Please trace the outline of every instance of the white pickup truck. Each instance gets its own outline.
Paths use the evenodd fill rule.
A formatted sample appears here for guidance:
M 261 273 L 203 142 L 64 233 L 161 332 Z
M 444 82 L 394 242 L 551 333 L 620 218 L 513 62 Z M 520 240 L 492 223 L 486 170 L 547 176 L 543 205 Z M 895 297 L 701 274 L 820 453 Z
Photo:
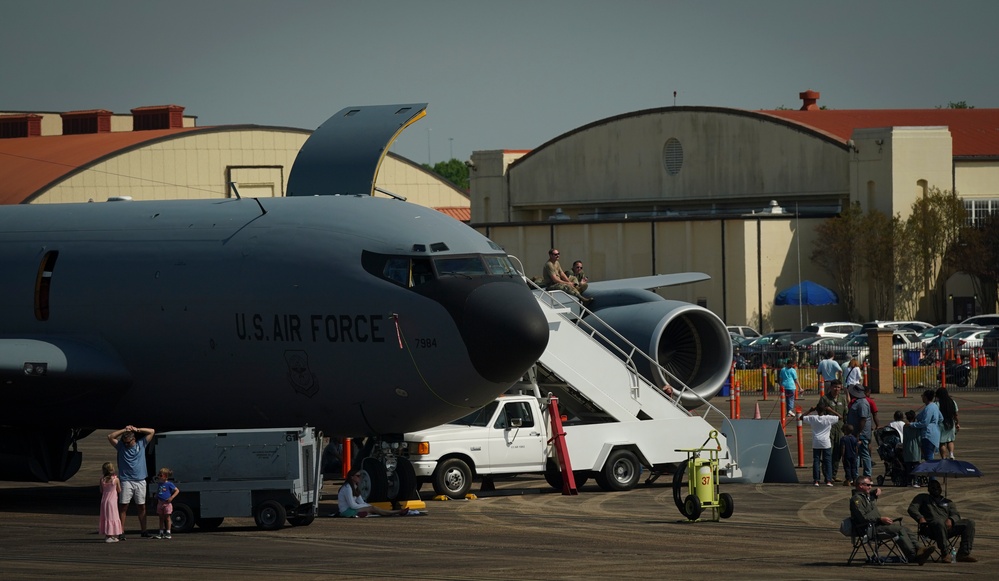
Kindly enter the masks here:
M 435 493 L 461 499 L 468 493 L 474 477 L 531 473 L 543 473 L 549 485 L 557 489 L 562 489 L 562 478 L 552 448 L 546 398 L 526 394 L 501 396 L 484 408 L 448 424 L 404 435 L 410 459 L 420 483 L 432 483 Z M 582 423 L 567 405 L 560 407 L 568 452 L 576 486 L 580 488 L 591 475 L 603 490 L 612 491 L 629 490 L 637 485 L 644 466 L 656 473 L 671 472 L 686 459 L 686 455 L 676 449 L 696 447 L 707 437 L 711 427 L 698 416 L 617 421 L 605 416 L 601 422 Z
M 475 476 L 545 472 L 547 481 L 554 487 L 561 488 L 562 480 L 555 461 L 549 461 L 549 456 L 553 454 L 549 440 L 550 424 L 547 411 L 547 401 L 531 395 L 505 395 L 497 399 L 483 408 L 450 423 L 425 430 L 406 434 L 410 460 L 420 483 L 432 483 L 435 493 L 461 499 L 467 494 Z M 629 489 L 637 483 L 641 467 L 634 455 L 630 455 L 630 460 L 621 472 L 621 479 L 614 478 L 614 489 Z M 589 473 L 588 469 L 574 471 L 577 487 L 582 485 Z

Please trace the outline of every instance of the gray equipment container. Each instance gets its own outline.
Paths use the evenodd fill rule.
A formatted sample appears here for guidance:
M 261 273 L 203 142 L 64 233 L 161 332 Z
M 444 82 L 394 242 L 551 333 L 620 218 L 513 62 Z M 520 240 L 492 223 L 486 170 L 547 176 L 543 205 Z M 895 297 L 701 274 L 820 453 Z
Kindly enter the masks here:
M 153 473 L 166 466 L 174 472 L 173 481 L 181 491 L 173 503 L 172 526 L 174 532 L 188 532 L 197 524 L 202 529 L 215 529 L 222 524 L 224 517 L 253 517 L 259 528 L 268 530 L 281 528 L 286 520 L 293 526 L 311 525 L 317 513 L 321 487 L 323 481 L 320 466 L 322 435 L 310 427 L 238 430 L 181 431 L 156 434 L 151 449 Z M 150 494 L 155 497 L 156 485 L 150 485 Z

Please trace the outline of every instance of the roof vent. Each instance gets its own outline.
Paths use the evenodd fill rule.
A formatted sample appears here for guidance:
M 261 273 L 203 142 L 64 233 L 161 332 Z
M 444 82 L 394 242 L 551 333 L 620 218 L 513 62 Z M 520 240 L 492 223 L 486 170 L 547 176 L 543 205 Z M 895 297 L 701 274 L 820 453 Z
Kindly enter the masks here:
M 820 93 L 812 90 L 807 90 L 807 91 L 799 93 L 799 97 L 803 102 L 802 106 L 800 110 L 805 111 L 818 110 L 821 108 L 817 105 L 817 101 L 820 97 Z
M 31 137 L 36 137 L 41 135 L 41 124 L 42 116 L 34 114 L 20 114 L 16 115 L 0 115 L 0 139 L 8 138 Z
M 107 110 L 98 110 L 72 111 L 60 114 L 62 121 L 62 135 L 81 134 L 108 133 L 111 131 L 111 120 L 112 112 Z
M 185 108 L 177 105 L 164 105 L 162 106 L 154 106 L 134 108 L 131 111 L 133 118 L 133 131 L 171 129 L 183 127 L 183 112 Z

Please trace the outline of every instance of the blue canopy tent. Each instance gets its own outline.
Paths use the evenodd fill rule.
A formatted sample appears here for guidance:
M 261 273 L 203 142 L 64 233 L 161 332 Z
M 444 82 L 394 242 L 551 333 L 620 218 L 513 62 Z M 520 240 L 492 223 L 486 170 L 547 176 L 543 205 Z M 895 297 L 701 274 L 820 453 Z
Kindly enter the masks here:
M 818 306 L 838 304 L 838 297 L 835 292 L 811 281 L 806 280 L 794 286 L 779 292 L 776 296 L 774 304 L 778 306 L 785 305 L 795 305 L 799 306 L 799 317 L 800 315 L 801 306 Z

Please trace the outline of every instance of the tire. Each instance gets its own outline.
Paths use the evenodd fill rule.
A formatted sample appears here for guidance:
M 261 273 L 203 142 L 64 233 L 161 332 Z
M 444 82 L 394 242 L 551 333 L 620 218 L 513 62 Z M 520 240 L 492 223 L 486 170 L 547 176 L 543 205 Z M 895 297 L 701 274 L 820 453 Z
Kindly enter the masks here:
M 171 515 L 171 522 L 172 532 L 183 533 L 192 531 L 195 525 L 195 517 L 194 512 L 191 507 L 186 504 L 174 501 L 173 506 L 173 512 Z
M 557 463 L 550 458 L 546 463 L 545 473 L 544 474 L 546 482 L 554 489 L 560 491 L 563 489 L 563 482 L 562 475 Z M 589 471 L 583 470 L 573 470 L 573 476 L 574 482 L 577 489 L 582 488 L 587 481 L 589 476 Z
M 963 374 L 955 379 L 955 383 L 957 387 L 963 388 L 968 386 L 969 382 L 969 374 Z
M 603 483 L 598 478 L 598 482 L 604 490 L 613 491 L 625 491 L 634 488 L 640 479 L 642 467 L 634 453 L 625 449 L 619 449 L 611 453 L 600 472 Z
M 258 505 L 254 511 L 254 517 L 256 525 L 261 529 L 266 530 L 275 530 L 281 528 L 286 520 L 287 514 L 285 507 L 280 503 L 274 500 L 265 500 Z
M 695 495 L 688 495 L 684 501 L 684 512 L 689 520 L 697 520 L 700 516 L 702 512 L 702 506 L 699 498 Z
M 311 514 L 309 515 L 302 515 L 294 517 L 289 517 L 287 520 L 290 525 L 294 527 L 305 526 L 311 525 L 315 519 L 315 515 Z
M 201 517 L 196 519 L 196 523 L 199 528 L 203 530 L 215 530 L 219 528 L 224 521 L 224 517 L 215 517 L 209 518 Z
M 362 480 L 361 487 L 362 497 L 367 503 L 386 502 L 389 500 L 388 495 L 388 479 L 385 467 L 377 458 L 367 457 L 362 460 Z
M 408 459 L 402 458 L 398 458 L 396 464 L 396 470 L 394 470 L 395 494 L 390 494 L 389 500 L 402 502 L 412 500 L 419 500 L 417 477 L 413 465 Z
M 721 493 L 719 496 L 719 516 L 723 519 L 727 519 L 731 517 L 734 511 L 734 500 L 729 493 Z
M 683 516 L 687 516 L 684 505 L 683 495 L 687 490 L 688 486 L 685 481 L 688 465 L 688 461 L 686 460 L 678 464 L 673 476 L 673 494 L 675 505 Z
M 435 492 L 439 495 L 444 495 L 454 499 L 464 498 L 470 489 L 472 481 L 471 469 L 464 461 L 458 458 L 449 458 L 438 465 L 433 474 L 433 485 Z

